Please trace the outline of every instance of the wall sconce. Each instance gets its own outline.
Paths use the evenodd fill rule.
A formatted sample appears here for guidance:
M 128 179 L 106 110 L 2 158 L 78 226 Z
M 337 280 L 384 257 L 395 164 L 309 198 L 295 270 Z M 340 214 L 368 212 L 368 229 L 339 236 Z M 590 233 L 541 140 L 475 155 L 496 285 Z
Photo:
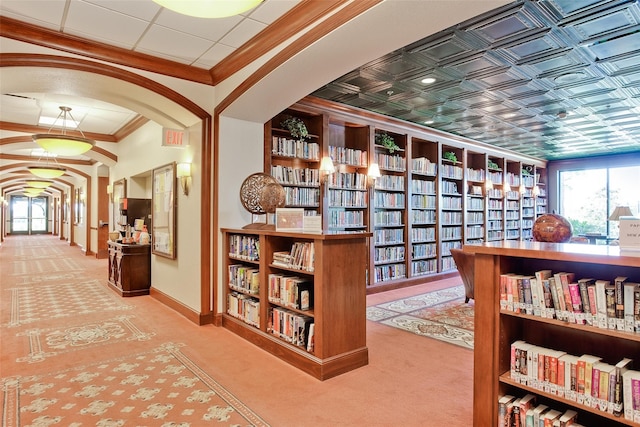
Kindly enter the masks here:
M 320 169 L 319 169 L 325 181 L 328 180 L 329 175 L 334 173 L 335 171 L 335 167 L 332 160 L 330 156 L 326 156 L 321 159 Z
M 381 174 L 379 166 L 377 163 L 371 163 L 368 169 L 367 176 L 374 181 L 382 176 L 381 175 Z
M 188 196 L 190 190 L 191 182 L 191 163 L 177 163 L 177 176 L 180 180 L 180 182 L 184 195 Z
M 107 193 L 109 196 L 110 201 L 113 203 L 113 186 L 110 184 L 108 184 L 106 189 Z

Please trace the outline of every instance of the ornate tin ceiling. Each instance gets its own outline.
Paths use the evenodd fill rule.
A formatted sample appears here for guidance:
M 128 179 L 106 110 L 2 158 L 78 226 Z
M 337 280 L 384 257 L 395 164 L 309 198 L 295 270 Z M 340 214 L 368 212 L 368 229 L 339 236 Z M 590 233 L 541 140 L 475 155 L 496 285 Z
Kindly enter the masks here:
M 558 159 L 640 151 L 640 4 L 634 0 L 529 0 L 517 2 L 440 32 L 364 65 L 317 90 L 313 95 L 345 104 L 395 117 L 544 159 Z M 426 76 L 436 78 L 433 84 L 421 83 Z

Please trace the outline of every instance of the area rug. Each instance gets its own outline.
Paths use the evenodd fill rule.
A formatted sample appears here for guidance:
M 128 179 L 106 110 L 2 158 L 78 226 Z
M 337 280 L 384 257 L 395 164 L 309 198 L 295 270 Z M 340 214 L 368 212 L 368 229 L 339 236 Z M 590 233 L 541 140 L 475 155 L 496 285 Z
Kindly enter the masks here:
M 418 335 L 440 340 L 466 348 L 473 349 L 474 343 L 474 301 L 464 302 L 465 296 L 464 287 L 461 285 L 450 288 L 435 291 L 367 307 L 367 319 L 382 324 L 411 332 Z
M 267 423 L 201 369 L 180 350 L 182 344 L 166 343 L 152 350 L 42 375 L 17 376 L 0 379 L 2 390 L 2 418 L 4 427 L 61 425 L 74 427 L 85 426 L 115 427 L 128 425 L 137 426 L 193 426 L 214 425 L 237 426 L 268 426 Z

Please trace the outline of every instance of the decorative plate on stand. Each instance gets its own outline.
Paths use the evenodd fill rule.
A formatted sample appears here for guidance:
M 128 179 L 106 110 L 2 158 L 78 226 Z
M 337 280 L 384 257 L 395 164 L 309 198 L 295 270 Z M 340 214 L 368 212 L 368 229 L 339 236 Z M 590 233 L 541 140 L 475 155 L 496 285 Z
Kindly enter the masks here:
M 247 177 L 242 184 L 240 190 L 240 199 L 244 208 L 252 214 L 252 223 L 245 226 L 244 228 L 255 228 L 274 227 L 268 223 L 268 215 L 276 212 L 276 208 L 285 206 L 285 192 L 283 187 L 270 175 L 263 173 L 256 173 Z M 267 218 L 265 223 L 253 223 L 253 215 L 262 215 L 267 214 Z

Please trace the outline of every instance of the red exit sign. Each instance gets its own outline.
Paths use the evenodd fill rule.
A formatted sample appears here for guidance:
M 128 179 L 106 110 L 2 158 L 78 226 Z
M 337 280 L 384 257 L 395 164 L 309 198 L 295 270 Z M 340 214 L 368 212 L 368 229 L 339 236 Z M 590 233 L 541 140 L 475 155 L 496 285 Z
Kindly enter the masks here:
M 163 128 L 162 146 L 177 147 L 184 147 L 188 145 L 188 135 L 186 131 L 177 129 Z

